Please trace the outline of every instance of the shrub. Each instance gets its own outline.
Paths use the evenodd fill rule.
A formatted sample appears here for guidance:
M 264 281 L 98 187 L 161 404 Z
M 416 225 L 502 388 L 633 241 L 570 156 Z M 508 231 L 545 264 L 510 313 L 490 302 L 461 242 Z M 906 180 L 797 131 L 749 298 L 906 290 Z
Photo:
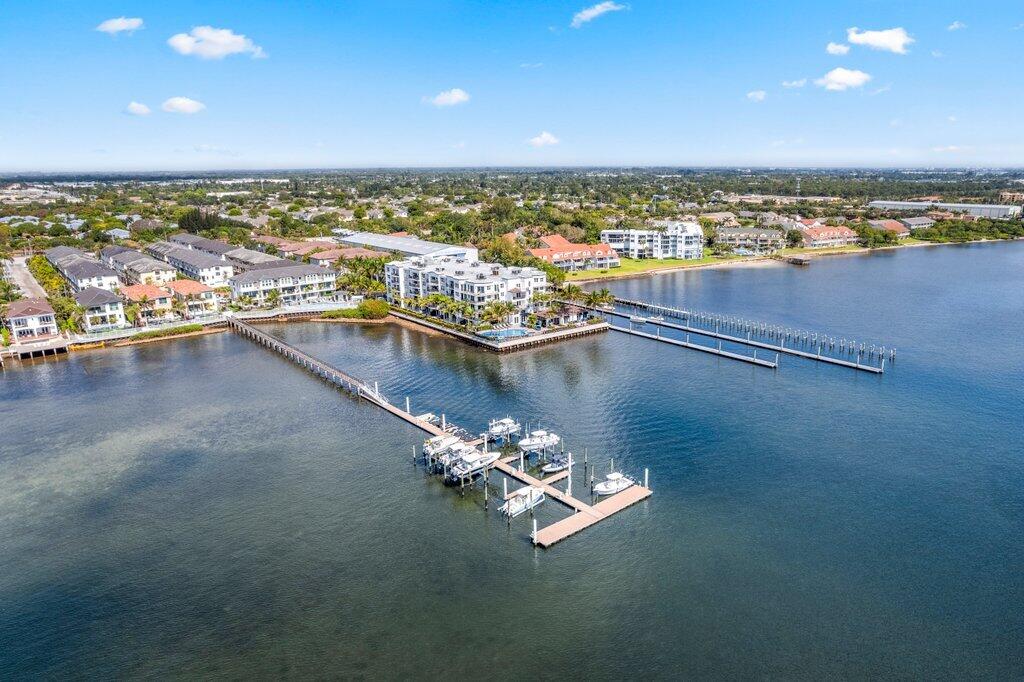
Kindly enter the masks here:
M 362 302 L 355 308 L 341 309 L 326 311 L 321 314 L 321 319 L 369 319 L 373 320 L 382 319 L 388 315 L 390 310 L 389 306 L 385 301 L 377 300 L 367 300 Z
M 203 324 L 190 324 L 177 327 L 162 329 L 151 330 L 138 333 L 128 338 L 131 340 L 139 340 L 168 337 L 197 332 L 204 329 Z

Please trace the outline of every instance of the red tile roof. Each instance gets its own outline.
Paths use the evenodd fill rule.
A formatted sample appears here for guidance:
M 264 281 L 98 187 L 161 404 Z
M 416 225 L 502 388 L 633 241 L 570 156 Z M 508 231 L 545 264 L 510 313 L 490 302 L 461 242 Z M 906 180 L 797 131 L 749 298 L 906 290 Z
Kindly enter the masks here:
M 609 244 L 578 244 L 570 242 L 560 235 L 554 234 L 541 237 L 540 241 L 545 244 L 545 248 L 534 248 L 529 250 L 530 255 L 550 263 L 558 260 L 599 257 L 612 257 L 617 256 Z
M 120 289 L 121 296 L 133 302 L 138 302 L 145 296 L 150 302 L 160 298 L 166 298 L 170 297 L 170 293 L 166 290 L 156 286 L 147 284 L 138 284 L 136 285 L 125 286 Z
M 213 288 L 194 280 L 186 279 L 179 279 L 167 283 L 165 286 L 173 292 L 182 295 L 195 295 L 214 291 Z

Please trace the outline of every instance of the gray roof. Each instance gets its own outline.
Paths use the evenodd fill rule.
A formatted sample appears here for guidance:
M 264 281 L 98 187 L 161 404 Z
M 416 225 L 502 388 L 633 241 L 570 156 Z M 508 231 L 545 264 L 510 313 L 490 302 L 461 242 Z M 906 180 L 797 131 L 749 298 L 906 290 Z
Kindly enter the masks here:
M 97 277 L 111 277 L 116 278 L 117 276 L 113 270 L 99 262 L 85 257 L 76 257 L 74 258 L 61 260 L 61 267 L 68 276 L 75 279 L 83 279 Z
M 269 279 L 276 279 L 284 277 L 301 277 L 313 274 L 321 275 L 336 274 L 334 270 L 306 264 L 292 264 L 286 267 L 278 267 L 266 269 L 251 270 L 231 278 L 231 282 L 239 285 L 250 284 Z
M 118 254 L 129 252 L 133 252 L 132 249 L 122 246 L 108 246 L 101 249 L 100 254 L 103 259 L 108 259 Z
M 150 252 L 158 254 L 164 257 L 178 260 L 199 269 L 218 267 L 231 267 L 231 264 L 224 261 L 217 257 L 202 251 L 191 250 L 185 247 L 167 242 L 155 242 L 149 246 Z
M 236 248 L 225 253 L 226 257 L 230 259 L 239 261 L 244 264 L 250 266 L 284 260 L 286 260 L 280 257 L 245 248 Z
M 206 238 L 188 233 L 180 233 L 170 237 L 169 241 L 173 243 L 186 245 L 196 249 L 204 251 L 218 255 L 222 255 L 239 247 L 220 241 Z
M 115 294 L 107 290 L 94 287 L 88 287 L 78 292 L 74 296 L 79 305 L 83 307 L 88 308 L 106 304 L 120 302 L 120 298 Z
M 454 245 L 428 241 L 410 237 L 402 237 L 366 232 L 358 232 L 351 235 L 337 237 L 338 242 L 355 246 L 364 246 L 384 251 L 397 251 L 407 255 L 429 255 L 447 249 L 471 248 Z
M 936 220 L 926 217 L 911 217 L 900 219 L 900 222 L 908 226 L 929 226 L 934 224 Z
M 83 257 L 86 255 L 80 250 L 75 248 L 64 246 L 58 246 L 47 250 L 44 255 L 50 262 L 55 264 L 59 260 L 71 255 Z

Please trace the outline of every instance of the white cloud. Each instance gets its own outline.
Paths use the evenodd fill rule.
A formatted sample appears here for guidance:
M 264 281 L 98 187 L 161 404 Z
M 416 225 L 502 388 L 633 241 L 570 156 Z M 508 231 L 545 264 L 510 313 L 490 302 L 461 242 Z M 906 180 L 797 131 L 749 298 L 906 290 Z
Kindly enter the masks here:
M 966 24 L 958 20 L 956 20 L 947 27 L 947 31 L 955 31 L 967 28 Z
M 826 47 L 826 52 L 831 55 L 844 55 L 848 53 L 851 48 L 847 45 L 833 42 L 829 42 Z
M 863 45 L 876 50 L 888 51 L 899 54 L 906 54 L 908 46 L 916 41 L 901 27 L 883 30 L 872 30 L 860 31 L 855 27 L 850 27 L 847 32 L 847 41 L 853 44 Z
M 540 147 L 556 145 L 559 143 L 559 139 L 552 134 L 546 131 L 542 131 L 540 134 L 530 139 L 528 142 L 531 146 Z
M 178 96 L 172 97 L 163 102 L 162 107 L 163 111 L 172 113 L 193 114 L 200 112 L 206 108 L 205 104 L 187 97 Z
M 128 18 L 124 16 L 105 20 L 97 26 L 95 30 L 113 35 L 123 32 L 132 33 L 136 30 L 143 28 L 143 19 L 139 18 Z
M 452 148 L 457 149 L 464 149 L 467 145 L 467 144 L 464 140 L 460 140 L 452 145 Z
M 746 93 L 747 99 L 753 102 L 762 102 L 765 100 L 767 93 L 763 90 L 757 90 Z
M 851 88 L 859 88 L 871 80 L 871 76 L 863 71 L 848 69 L 839 67 L 830 71 L 822 77 L 814 81 L 816 84 L 830 91 L 844 91 Z
M 449 90 L 443 91 L 432 97 L 425 99 L 430 103 L 437 107 L 443 107 L 452 106 L 464 103 L 470 101 L 470 95 L 465 91 L 459 88 L 454 88 Z
M 151 114 L 151 110 L 147 105 L 133 101 L 126 107 L 126 113 L 138 116 L 143 116 Z
M 937 146 L 932 148 L 932 151 L 938 153 L 954 153 L 970 151 L 971 147 L 958 145 L 946 145 L 944 146 Z
M 887 84 L 878 88 L 877 88 L 869 93 L 873 96 L 885 93 L 891 91 L 892 88 L 892 84 Z
M 234 33 L 231 29 L 220 29 L 209 26 L 197 26 L 192 29 L 190 33 L 180 33 L 169 38 L 167 42 L 170 47 L 180 54 L 190 56 L 196 56 L 202 59 L 221 59 L 229 55 L 247 53 L 253 58 L 262 58 L 266 56 L 265 52 L 250 39 L 243 35 Z
M 958 120 L 957 116 L 953 115 L 951 115 L 947 117 L 947 121 L 951 123 L 956 123 Z
M 930 55 L 934 58 L 941 58 L 944 56 L 942 52 L 938 50 L 932 50 Z
M 782 81 L 781 85 L 785 88 L 791 89 L 794 88 L 801 88 L 805 86 L 807 82 L 807 78 L 802 78 L 797 80 L 787 81 Z
M 611 12 L 625 10 L 628 6 L 608 0 L 581 10 L 574 15 L 571 24 L 571 28 L 579 28 L 584 24 L 593 20 L 604 14 Z

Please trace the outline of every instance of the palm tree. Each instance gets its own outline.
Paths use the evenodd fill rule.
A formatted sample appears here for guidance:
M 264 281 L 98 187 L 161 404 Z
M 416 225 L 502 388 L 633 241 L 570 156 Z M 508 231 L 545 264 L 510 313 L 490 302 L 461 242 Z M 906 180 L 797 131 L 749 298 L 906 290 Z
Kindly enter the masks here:
M 563 295 L 567 300 L 575 302 L 580 300 L 586 295 L 580 286 L 572 284 L 568 284 L 563 287 Z

